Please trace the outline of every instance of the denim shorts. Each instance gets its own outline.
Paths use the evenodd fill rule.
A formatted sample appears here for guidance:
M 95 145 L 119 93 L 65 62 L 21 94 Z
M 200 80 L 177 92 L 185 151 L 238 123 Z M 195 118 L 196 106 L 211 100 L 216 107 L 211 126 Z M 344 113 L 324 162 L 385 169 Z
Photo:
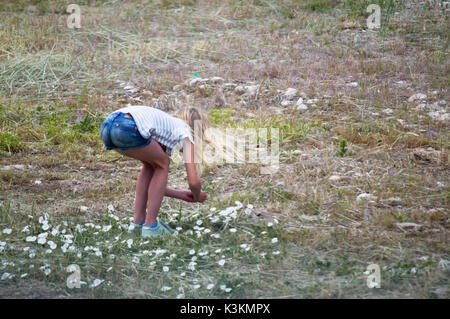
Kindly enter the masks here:
M 138 130 L 134 119 L 125 117 L 126 113 L 114 112 L 102 123 L 100 130 L 100 137 L 104 144 L 104 148 L 107 150 L 119 149 L 121 151 L 128 151 L 126 150 L 141 148 L 147 146 L 151 142 L 152 138 L 150 137 L 146 139 L 142 137 Z

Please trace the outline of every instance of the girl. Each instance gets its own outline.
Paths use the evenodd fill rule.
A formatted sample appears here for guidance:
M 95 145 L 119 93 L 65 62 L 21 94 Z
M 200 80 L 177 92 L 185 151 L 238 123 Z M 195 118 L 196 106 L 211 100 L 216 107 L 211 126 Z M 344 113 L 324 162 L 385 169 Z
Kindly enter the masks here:
M 203 203 L 207 198 L 207 194 L 200 190 L 202 186 L 194 160 L 194 143 L 202 144 L 202 139 L 208 143 L 213 143 L 204 137 L 205 130 L 209 125 L 206 115 L 195 108 L 182 109 L 173 116 L 155 108 L 144 106 L 129 106 L 118 110 L 109 115 L 107 119 L 103 122 L 100 131 L 100 135 L 106 150 L 115 150 L 123 155 L 139 160 L 143 165 L 137 180 L 133 223 L 130 228 L 130 232 L 140 231 L 143 237 L 161 236 L 172 233 L 173 229 L 157 219 L 162 200 L 164 196 L 180 199 L 189 202 L 198 202 Z M 178 149 L 182 152 L 187 174 L 188 183 L 190 190 L 179 190 L 167 188 L 168 173 L 171 153 L 173 149 Z M 198 122 L 201 126 L 200 134 L 194 142 L 193 138 L 194 126 Z

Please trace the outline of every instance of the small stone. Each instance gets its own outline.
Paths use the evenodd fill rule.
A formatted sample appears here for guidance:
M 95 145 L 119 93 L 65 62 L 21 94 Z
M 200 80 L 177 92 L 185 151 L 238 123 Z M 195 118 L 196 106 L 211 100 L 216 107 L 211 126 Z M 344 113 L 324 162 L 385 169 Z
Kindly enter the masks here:
M 361 202 L 361 201 L 365 201 L 372 202 L 376 200 L 376 198 L 375 196 L 368 193 L 362 193 L 357 196 L 356 201 Z
M 308 109 L 308 106 L 301 101 L 300 103 L 298 102 L 297 101 L 296 108 L 296 109 L 300 111 L 304 111 Z
M 294 98 L 294 97 L 297 93 L 297 89 L 293 88 L 288 88 L 284 93 L 285 97 L 290 100 Z
M 224 79 L 220 77 L 213 77 L 209 80 L 212 82 L 218 84 L 224 83 Z
M 412 95 L 408 100 L 408 102 L 413 102 L 417 100 L 425 100 L 427 97 L 427 95 L 420 93 L 419 93 Z
M 421 226 L 421 225 L 414 223 L 407 222 L 403 223 L 396 223 L 395 225 L 400 228 L 403 229 L 417 230 L 422 227 Z

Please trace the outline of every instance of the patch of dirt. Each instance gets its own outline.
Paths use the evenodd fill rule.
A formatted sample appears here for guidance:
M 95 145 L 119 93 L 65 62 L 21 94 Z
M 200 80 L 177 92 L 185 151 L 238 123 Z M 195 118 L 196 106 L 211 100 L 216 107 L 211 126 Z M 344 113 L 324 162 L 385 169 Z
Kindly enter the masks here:
M 77 299 L 90 298 L 87 295 L 80 293 L 69 294 L 69 293 L 63 290 L 53 288 L 46 286 L 40 282 L 32 281 L 22 281 L 20 282 L 0 282 L 0 299 L 20 299 L 24 298 L 27 299 Z

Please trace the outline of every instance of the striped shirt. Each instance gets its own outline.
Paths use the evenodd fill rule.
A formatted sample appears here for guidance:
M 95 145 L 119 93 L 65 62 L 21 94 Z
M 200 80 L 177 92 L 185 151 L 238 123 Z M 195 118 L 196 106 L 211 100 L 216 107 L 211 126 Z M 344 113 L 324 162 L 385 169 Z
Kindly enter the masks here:
M 138 130 L 142 137 L 146 139 L 150 137 L 166 147 L 166 152 L 170 157 L 172 153 L 172 149 L 182 150 L 183 144 L 183 139 L 187 137 L 193 144 L 194 142 L 191 133 L 190 127 L 183 121 L 155 108 L 146 106 L 127 106 L 129 107 L 121 108 L 115 112 L 127 113 L 131 114 L 136 124 Z

